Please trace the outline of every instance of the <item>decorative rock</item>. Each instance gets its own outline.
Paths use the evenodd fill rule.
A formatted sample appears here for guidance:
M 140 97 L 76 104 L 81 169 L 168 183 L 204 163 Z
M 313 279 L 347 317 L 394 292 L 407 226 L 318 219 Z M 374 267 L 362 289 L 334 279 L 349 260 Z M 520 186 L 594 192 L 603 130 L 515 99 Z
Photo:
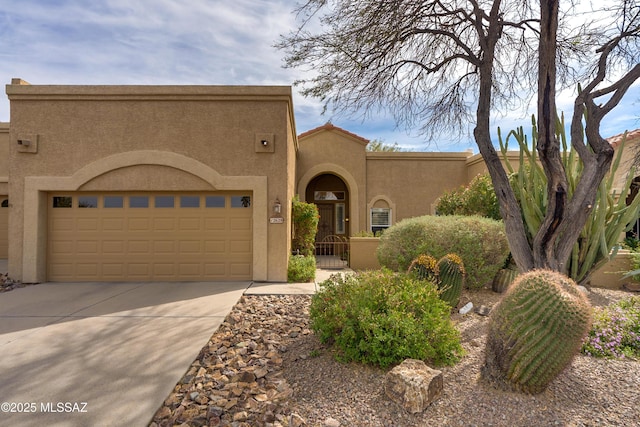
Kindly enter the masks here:
M 292 427 L 300 427 L 306 425 L 306 421 L 299 415 L 295 413 L 292 413 L 289 420 L 289 425 Z
M 340 422 L 333 418 L 329 417 L 325 419 L 324 423 L 324 427 L 340 427 Z
M 413 414 L 421 412 L 442 394 L 443 388 L 443 377 L 441 371 L 432 369 L 423 362 L 415 359 L 407 359 L 386 374 L 384 386 L 385 394 L 393 401 L 400 405 L 407 411 Z

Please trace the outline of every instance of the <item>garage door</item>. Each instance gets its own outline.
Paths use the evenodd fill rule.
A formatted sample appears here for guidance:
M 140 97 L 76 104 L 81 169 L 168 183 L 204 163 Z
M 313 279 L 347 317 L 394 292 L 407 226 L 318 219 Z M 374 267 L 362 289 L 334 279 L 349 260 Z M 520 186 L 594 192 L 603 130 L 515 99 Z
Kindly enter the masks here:
M 0 259 L 4 259 L 8 258 L 8 198 L 5 196 L 0 196 Z
M 48 194 L 48 243 L 47 272 L 49 281 L 190 281 L 213 280 L 248 280 L 252 278 L 252 210 L 250 193 L 104 193 L 100 194 L 73 193 L 69 194 Z

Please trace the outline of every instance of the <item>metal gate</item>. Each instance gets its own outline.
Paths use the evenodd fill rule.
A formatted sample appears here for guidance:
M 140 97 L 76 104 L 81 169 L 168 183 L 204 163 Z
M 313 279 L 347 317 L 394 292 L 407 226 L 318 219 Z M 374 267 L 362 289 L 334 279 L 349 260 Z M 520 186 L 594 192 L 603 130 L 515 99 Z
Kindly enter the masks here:
M 327 235 L 320 242 L 316 242 L 315 246 L 316 262 L 317 268 L 340 269 L 349 267 L 349 241 L 347 237 L 336 235 Z

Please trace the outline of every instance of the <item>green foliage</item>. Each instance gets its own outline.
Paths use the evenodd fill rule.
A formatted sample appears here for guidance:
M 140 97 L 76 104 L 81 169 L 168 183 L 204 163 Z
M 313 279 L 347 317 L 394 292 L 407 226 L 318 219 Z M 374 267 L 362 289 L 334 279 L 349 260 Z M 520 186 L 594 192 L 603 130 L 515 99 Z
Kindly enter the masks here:
M 616 151 L 616 155 L 609 172 L 598 188 L 595 202 L 590 215 L 574 247 L 568 265 L 568 276 L 579 283 L 586 281 L 592 271 L 596 270 L 609 260 L 612 249 L 616 252 L 619 237 L 640 214 L 640 197 L 636 197 L 628 207 L 625 202 L 634 176 L 633 169 L 629 173 L 619 195 L 614 192 L 614 179 L 621 161 L 624 143 Z M 511 131 L 504 142 L 499 128 L 498 131 L 499 142 L 506 166 L 511 174 L 511 184 L 519 203 L 528 234 L 528 241 L 531 245 L 544 219 L 547 206 L 547 177 L 537 157 L 537 151 L 530 149 L 522 127 Z M 572 196 L 583 172 L 583 164 L 575 151 L 570 149 L 566 139 L 564 121 L 561 116 L 556 127 L 557 135 L 562 145 L 561 155 L 569 184 L 568 199 Z M 508 142 L 512 136 L 520 148 L 519 168 L 517 173 L 507 159 Z M 535 118 L 532 118 L 532 147 L 537 145 L 537 132 Z
M 559 273 L 548 270 L 533 270 L 518 276 L 499 303 L 492 311 L 489 321 L 484 365 L 481 372 L 484 379 L 504 389 L 521 391 L 527 393 L 538 393 L 544 391 L 552 380 L 570 364 L 573 358 L 580 350 L 583 340 L 591 326 L 591 307 L 586 297 L 571 279 Z
M 640 359 L 640 296 L 626 298 L 605 308 L 595 308 L 594 313 L 594 321 L 591 329 L 582 347 L 582 352 L 590 356 L 608 358 L 627 358 Z
M 440 215 L 479 215 L 497 220 L 501 220 L 501 216 L 499 210 L 499 205 L 490 176 L 487 174 L 480 174 L 473 178 L 467 187 L 462 186 L 458 189 L 443 193 L 436 202 L 436 212 Z
M 292 252 L 310 256 L 314 255 L 315 241 L 319 219 L 318 209 L 316 205 L 311 203 L 301 202 L 296 195 L 292 202 L 292 214 L 294 234 L 292 241 Z
M 375 139 L 369 142 L 366 147 L 366 151 L 373 152 L 401 152 L 406 150 L 399 146 L 397 142 L 391 144 L 387 144 L 380 140 Z
M 295 255 L 291 255 L 289 259 L 287 275 L 288 277 L 288 282 L 295 283 L 309 282 L 315 279 L 316 265 L 316 261 L 314 256 Z
M 479 289 L 490 284 L 497 271 L 502 267 L 509 252 L 503 222 L 476 216 L 423 216 L 403 220 L 388 228 L 381 237 L 377 252 L 377 256 L 381 265 L 396 271 L 406 271 L 413 260 L 422 254 L 429 254 L 438 259 L 449 253 L 454 253 L 460 256 L 467 272 L 466 286 L 471 289 Z
M 454 308 L 458 305 L 459 300 L 465 277 L 465 272 L 463 263 L 461 258 L 454 254 L 447 254 L 438 261 L 433 257 L 429 255 L 421 255 L 412 261 L 407 272 L 412 274 L 421 280 L 425 280 L 436 284 L 440 292 L 440 298 Z
M 367 271 L 354 274 L 334 275 L 320 285 L 320 290 L 312 298 L 310 313 L 311 326 L 318 335 L 321 341 L 334 343 L 339 349 L 338 359 L 345 361 L 355 361 L 374 364 L 384 367 L 400 362 L 408 357 L 423 360 L 436 365 L 450 365 L 458 361 L 463 353 L 460 341 L 460 334 L 449 319 L 450 307 L 439 298 L 439 293 L 435 285 L 418 280 L 412 276 L 383 269 L 378 271 Z

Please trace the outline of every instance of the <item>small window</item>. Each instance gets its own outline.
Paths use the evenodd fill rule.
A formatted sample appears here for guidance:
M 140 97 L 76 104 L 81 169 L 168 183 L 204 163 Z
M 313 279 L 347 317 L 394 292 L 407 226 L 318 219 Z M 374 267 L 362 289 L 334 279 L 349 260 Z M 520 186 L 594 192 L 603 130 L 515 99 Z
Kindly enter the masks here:
M 4 199 L 0 204 L 0 207 L 4 208 L 8 208 L 9 207 L 9 203 L 8 199 Z
M 98 200 L 97 196 L 80 196 L 78 199 L 78 207 L 81 208 L 97 208 L 98 206 Z
M 121 196 L 104 196 L 104 208 L 123 208 L 123 197 Z
M 336 234 L 345 234 L 346 225 L 345 208 L 345 203 L 335 203 L 335 216 L 336 224 L 335 226 Z
M 198 196 L 181 196 L 180 199 L 180 207 L 183 208 L 199 208 L 200 206 L 200 197 Z
M 226 204 L 225 201 L 225 197 L 223 196 L 206 196 L 205 202 L 205 206 L 208 208 L 224 208 Z
M 72 197 L 70 196 L 54 196 L 53 199 L 53 208 L 71 208 L 72 206 Z
M 314 191 L 314 199 L 317 201 L 343 200 L 345 200 L 345 191 Z
M 155 199 L 155 208 L 173 208 L 174 206 L 174 196 L 156 196 Z
M 232 196 L 231 199 L 231 207 L 234 208 L 246 208 L 250 207 L 251 203 L 251 197 L 249 196 Z
M 129 207 L 132 208 L 148 208 L 149 206 L 149 200 L 148 196 L 130 196 L 129 199 Z
M 387 208 L 371 208 L 371 231 L 375 233 L 383 231 L 391 226 L 391 209 Z

